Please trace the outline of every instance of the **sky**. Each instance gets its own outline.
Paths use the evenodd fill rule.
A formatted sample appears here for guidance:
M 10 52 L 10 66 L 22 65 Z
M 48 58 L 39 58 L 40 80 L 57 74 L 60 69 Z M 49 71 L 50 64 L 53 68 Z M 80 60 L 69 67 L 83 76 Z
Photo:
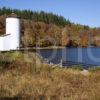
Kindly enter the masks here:
M 53 12 L 55 14 L 61 15 L 65 17 L 65 18 L 70 20 L 72 22 L 79 24 L 85 25 L 89 25 L 91 27 L 100 27 L 100 0 L 0 0 L 0 8 L 4 6 L 7 7 L 21 9 L 21 10 L 25 9 L 29 9 L 34 11 L 38 11 Z

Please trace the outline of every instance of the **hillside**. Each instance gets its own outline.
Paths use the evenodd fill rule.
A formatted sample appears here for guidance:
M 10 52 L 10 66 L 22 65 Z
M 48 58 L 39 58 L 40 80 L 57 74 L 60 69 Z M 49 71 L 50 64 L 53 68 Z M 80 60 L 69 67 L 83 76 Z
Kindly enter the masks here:
M 85 72 L 78 69 L 77 70 L 68 68 L 64 68 L 56 67 L 42 63 L 38 56 L 35 53 L 31 52 L 27 52 L 23 53 L 16 51 L 18 52 L 11 52 L 1 53 L 0 56 L 0 97 L 5 97 L 11 98 L 15 97 L 16 98 L 18 97 L 18 99 L 2 99 L 0 98 L 0 100 L 100 100 L 100 70 L 94 70 L 93 72 L 92 68 L 89 72 Z
M 59 46 L 66 46 L 70 47 L 71 46 L 75 47 L 80 46 L 84 47 L 92 45 L 93 46 L 100 46 L 100 44 L 99 40 L 100 34 L 99 35 L 100 29 L 98 28 L 90 28 L 90 27 L 85 25 L 75 24 L 71 22 L 70 21 L 65 19 L 64 17 L 56 15 L 52 13 L 46 13 L 42 11 L 40 12 L 35 12 L 28 10 L 21 10 L 13 9 L 13 13 L 14 12 L 19 16 L 21 17 L 21 36 L 22 34 L 21 41 L 21 46 L 31 47 L 38 45 L 38 46 L 45 47 L 54 45 Z M 3 7 L 3 8 L 0 9 L 0 34 L 4 34 L 5 32 L 5 20 L 6 16 L 10 15 L 12 13 L 12 9 Z

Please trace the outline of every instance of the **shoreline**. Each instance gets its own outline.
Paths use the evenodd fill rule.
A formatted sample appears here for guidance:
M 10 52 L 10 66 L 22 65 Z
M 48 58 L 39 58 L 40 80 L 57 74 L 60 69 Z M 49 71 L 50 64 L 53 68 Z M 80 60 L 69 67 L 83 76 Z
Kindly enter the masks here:
M 94 47 L 89 47 L 91 46 L 87 47 L 71 47 L 59 46 L 50 46 L 46 47 L 23 47 L 19 49 L 22 50 L 43 50 L 48 49 L 46 50 L 55 49 L 59 49 L 70 48 L 68 49 L 73 48 L 100 48 L 100 46 Z M 12 49 L 12 51 L 13 51 L 13 50 Z
M 62 49 L 67 47 L 57 46 L 52 46 L 50 47 L 30 47 L 20 48 L 20 50 L 37 50 L 48 49 L 48 50 L 51 49 Z
M 52 46 L 50 47 L 35 47 L 35 49 L 40 49 L 38 50 L 43 49 L 62 49 L 67 47 L 57 46 Z

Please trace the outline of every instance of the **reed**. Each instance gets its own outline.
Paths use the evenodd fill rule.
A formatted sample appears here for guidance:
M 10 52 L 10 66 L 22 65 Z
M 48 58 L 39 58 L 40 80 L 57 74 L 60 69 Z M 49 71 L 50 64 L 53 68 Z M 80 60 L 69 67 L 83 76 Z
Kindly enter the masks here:
M 10 52 L 12 53 L 8 53 L 0 54 L 0 60 L 1 60 L 9 61 L 9 63 L 5 65 L 6 64 L 1 64 L 2 68 L 0 70 L 0 97 L 19 97 L 19 100 L 100 100 L 100 70 L 92 72 L 90 70 L 87 75 L 83 74 L 81 70 L 77 70 L 72 68 L 66 68 L 54 67 L 47 64 L 42 63 L 35 53 L 27 53 L 15 52 L 17 53 Z

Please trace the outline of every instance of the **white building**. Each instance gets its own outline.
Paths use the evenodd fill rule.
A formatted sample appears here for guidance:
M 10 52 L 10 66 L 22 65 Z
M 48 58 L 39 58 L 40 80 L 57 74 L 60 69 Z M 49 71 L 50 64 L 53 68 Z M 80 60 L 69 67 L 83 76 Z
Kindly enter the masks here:
M 17 17 L 13 12 L 12 15 L 6 18 L 6 34 L 5 34 L 1 36 L 0 37 L 0 51 L 7 51 L 14 50 L 18 50 L 20 46 L 20 19 L 21 18 Z

